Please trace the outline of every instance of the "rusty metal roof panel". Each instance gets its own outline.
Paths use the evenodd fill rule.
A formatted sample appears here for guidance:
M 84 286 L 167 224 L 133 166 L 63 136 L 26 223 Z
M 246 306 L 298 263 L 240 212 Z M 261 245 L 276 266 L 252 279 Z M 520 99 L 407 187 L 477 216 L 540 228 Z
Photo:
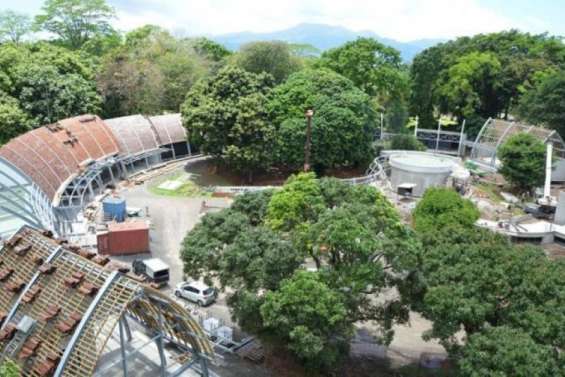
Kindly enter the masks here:
M 80 171 L 82 165 L 91 161 L 101 159 L 119 152 L 118 143 L 113 134 L 108 127 L 100 118 L 90 115 L 86 115 L 63 120 L 55 124 L 41 127 L 26 133 L 15 138 L 0 148 L 0 155 L 16 166 L 40 186 L 43 191 L 53 200 L 61 186 Z
M 132 115 L 130 116 L 120 117 L 118 118 L 106 119 L 105 122 L 116 136 L 119 144 L 121 153 L 125 155 L 133 155 L 147 151 L 157 149 L 159 145 L 156 135 L 151 124 L 146 117 L 139 115 Z
M 186 130 L 183 125 L 180 112 L 173 114 L 169 114 L 149 117 L 150 122 L 152 123 L 161 141 L 161 145 L 169 144 L 186 141 L 187 139 L 187 135 Z

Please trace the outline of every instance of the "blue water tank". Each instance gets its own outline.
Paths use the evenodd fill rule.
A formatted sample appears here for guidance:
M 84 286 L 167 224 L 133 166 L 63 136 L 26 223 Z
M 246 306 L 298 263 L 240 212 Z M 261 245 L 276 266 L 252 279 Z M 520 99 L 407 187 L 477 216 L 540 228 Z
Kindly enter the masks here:
M 126 202 L 124 198 L 118 197 L 109 197 L 103 200 L 103 204 L 104 218 L 107 220 L 114 220 L 118 222 L 124 222 L 126 215 Z

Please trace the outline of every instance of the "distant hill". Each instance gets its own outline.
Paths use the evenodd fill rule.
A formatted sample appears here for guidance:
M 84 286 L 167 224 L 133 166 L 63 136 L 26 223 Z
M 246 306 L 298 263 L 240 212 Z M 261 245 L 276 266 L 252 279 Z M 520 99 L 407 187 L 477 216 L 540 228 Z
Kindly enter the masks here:
M 315 24 L 303 23 L 288 29 L 266 33 L 242 32 L 219 35 L 211 37 L 214 40 L 232 50 L 238 50 L 241 45 L 251 41 L 268 40 L 279 40 L 291 43 L 303 43 L 310 44 L 322 51 L 328 49 L 338 46 L 348 41 L 353 40 L 360 36 L 374 38 L 385 44 L 395 48 L 400 52 L 404 61 L 408 62 L 412 60 L 414 56 L 424 49 L 433 45 L 445 41 L 438 39 L 425 39 L 406 42 L 401 42 L 391 39 L 381 37 L 370 31 L 353 31 L 343 27 L 323 24 Z

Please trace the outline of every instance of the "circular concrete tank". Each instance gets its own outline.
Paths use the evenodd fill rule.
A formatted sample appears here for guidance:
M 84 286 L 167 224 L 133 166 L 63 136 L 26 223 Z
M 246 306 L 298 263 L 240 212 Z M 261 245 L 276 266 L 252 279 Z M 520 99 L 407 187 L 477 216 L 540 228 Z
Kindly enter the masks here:
M 427 188 L 433 186 L 444 186 L 453 170 L 457 165 L 457 159 L 450 157 L 436 154 L 421 152 L 400 152 L 396 153 L 392 153 L 389 158 L 389 162 L 391 169 L 391 184 L 396 191 L 399 185 L 406 184 L 414 184 L 415 186 L 412 191 L 412 196 L 422 196 Z

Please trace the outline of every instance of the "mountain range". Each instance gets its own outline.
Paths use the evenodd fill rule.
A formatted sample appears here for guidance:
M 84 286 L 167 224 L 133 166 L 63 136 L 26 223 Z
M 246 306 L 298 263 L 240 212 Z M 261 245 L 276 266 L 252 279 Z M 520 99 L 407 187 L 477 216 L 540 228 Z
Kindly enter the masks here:
M 424 39 L 406 42 L 397 41 L 393 39 L 381 37 L 371 31 L 353 31 L 344 27 L 322 24 L 303 23 L 287 29 L 278 31 L 264 33 L 248 32 L 241 32 L 218 35 L 210 37 L 215 41 L 222 44 L 230 50 L 238 50 L 242 44 L 254 41 L 276 40 L 300 44 L 309 44 L 322 51 L 339 46 L 348 41 L 354 40 L 358 37 L 369 37 L 374 38 L 386 45 L 393 47 L 399 51 L 404 61 L 409 62 L 421 51 L 433 45 L 446 41 L 441 39 Z

